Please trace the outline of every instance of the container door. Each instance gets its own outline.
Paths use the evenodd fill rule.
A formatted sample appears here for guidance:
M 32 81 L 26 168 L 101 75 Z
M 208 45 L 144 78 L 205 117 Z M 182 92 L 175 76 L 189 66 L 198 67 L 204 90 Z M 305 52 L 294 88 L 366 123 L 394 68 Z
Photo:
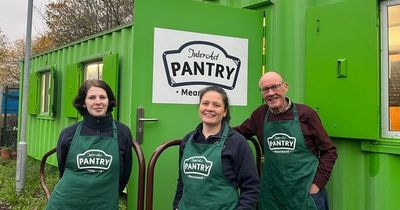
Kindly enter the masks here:
M 379 139 L 379 56 L 378 33 L 377 4 L 373 1 L 365 2 L 347 1 L 325 6 L 308 9 L 306 19 L 306 103 L 317 111 L 329 135 L 336 137 L 364 139 Z
M 133 68 L 132 86 L 133 92 L 131 109 L 132 117 L 131 127 L 134 138 L 143 136 L 141 146 L 148 161 L 154 150 L 162 143 L 168 140 L 183 138 L 187 133 L 193 130 L 200 122 L 198 114 L 198 90 L 208 85 L 215 85 L 225 88 L 231 101 L 231 125 L 237 125 L 250 115 L 253 110 L 262 103 L 258 89 L 258 81 L 261 74 L 262 60 L 263 12 L 259 11 L 226 7 L 213 4 L 184 0 L 135 0 Z M 163 152 L 157 164 L 155 174 L 153 209 L 171 209 L 176 187 L 176 183 L 178 172 L 178 147 Z M 133 193 L 129 193 L 129 209 L 136 209 L 136 197 L 137 177 L 132 177 L 129 186 Z M 143 122 L 143 128 L 137 129 L 136 116 L 138 108 L 142 108 L 143 117 L 150 120 Z

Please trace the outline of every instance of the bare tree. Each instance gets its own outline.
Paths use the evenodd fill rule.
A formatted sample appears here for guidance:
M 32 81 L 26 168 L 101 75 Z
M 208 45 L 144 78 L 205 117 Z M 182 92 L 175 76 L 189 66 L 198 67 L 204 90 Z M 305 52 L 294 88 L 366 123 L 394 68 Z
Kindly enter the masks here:
M 56 47 L 57 46 L 53 39 L 52 39 L 48 33 L 44 33 L 46 34 L 40 35 L 38 36 L 33 39 L 31 49 L 32 55 L 35 55 L 46 52 L 47 51 Z
M 21 54 L 17 55 L 19 54 L 14 50 L 14 45 L 11 45 L 8 41 L 7 37 L 2 33 L 1 28 L 0 31 L 0 86 L 18 87 L 19 81 L 19 64 L 18 60 L 19 60 Z M 22 53 L 23 55 L 23 50 Z
M 59 45 L 65 44 L 99 32 L 107 30 L 120 25 L 132 22 L 133 16 L 133 0 L 59 0 L 46 5 L 46 11 L 45 20 L 49 30 L 49 36 Z
M 22 67 L 19 65 L 23 63 L 25 48 L 25 41 L 22 39 L 17 40 L 13 43 L 9 43 L 7 38 L 0 29 L 0 86 L 19 87 L 19 74 Z M 48 36 L 42 35 L 33 39 L 31 49 L 32 55 L 42 53 L 52 48 L 56 45 L 53 42 Z

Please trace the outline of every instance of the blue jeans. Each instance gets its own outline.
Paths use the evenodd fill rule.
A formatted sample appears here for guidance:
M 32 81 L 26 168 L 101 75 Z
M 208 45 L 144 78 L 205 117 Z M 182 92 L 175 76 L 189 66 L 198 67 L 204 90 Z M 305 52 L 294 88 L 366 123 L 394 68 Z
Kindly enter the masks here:
M 326 188 L 321 188 L 319 192 L 315 194 L 311 194 L 312 198 L 313 198 L 315 203 L 318 210 L 329 210 L 328 199 L 327 193 L 325 189 Z

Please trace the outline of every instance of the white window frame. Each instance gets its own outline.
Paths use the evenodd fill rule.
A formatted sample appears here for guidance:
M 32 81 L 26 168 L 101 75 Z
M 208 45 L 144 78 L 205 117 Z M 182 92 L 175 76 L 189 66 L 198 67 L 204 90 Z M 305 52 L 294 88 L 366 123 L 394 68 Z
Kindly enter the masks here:
M 103 71 L 103 67 L 104 65 L 103 61 L 97 61 L 93 62 L 90 62 L 85 64 L 83 70 L 84 77 L 84 81 L 90 79 L 94 79 L 94 78 L 88 78 L 88 74 L 87 73 L 88 67 L 92 65 L 96 65 L 97 67 L 97 71 L 98 75 L 97 76 L 99 77 L 95 78 L 95 79 L 103 80 L 102 79 Z
M 52 83 L 52 76 L 51 71 L 42 71 L 44 72 L 40 72 L 40 102 L 39 107 L 40 105 L 40 109 L 39 111 L 40 115 L 49 115 L 51 107 L 51 92 L 50 94 Z M 46 87 L 46 81 L 44 81 L 44 78 L 47 78 L 48 82 Z M 47 106 L 45 107 L 46 104 L 43 102 L 46 102 L 47 100 Z
M 400 131 L 390 131 L 389 118 L 389 92 L 388 87 L 389 75 L 388 77 L 389 71 L 389 60 L 388 37 L 388 7 L 394 6 L 396 5 L 400 5 L 400 0 L 388 0 L 384 1 L 381 1 L 380 6 L 381 28 L 381 107 L 381 115 L 382 137 L 387 138 L 400 138 Z

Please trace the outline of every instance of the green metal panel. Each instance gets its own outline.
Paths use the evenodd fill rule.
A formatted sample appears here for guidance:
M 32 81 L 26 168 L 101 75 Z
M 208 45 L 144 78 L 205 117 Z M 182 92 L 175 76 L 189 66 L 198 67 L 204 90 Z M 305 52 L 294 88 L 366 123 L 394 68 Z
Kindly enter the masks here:
M 354 112 L 366 105 L 374 110 L 363 110 L 368 112 L 366 116 L 371 117 L 376 126 L 363 128 L 365 123 L 370 123 L 369 119 L 364 119 L 359 128 L 349 127 L 346 133 L 359 132 L 373 133 L 373 137 L 377 135 L 379 115 L 378 94 L 379 88 L 378 84 L 379 76 L 378 56 L 379 50 L 377 42 L 378 38 L 376 0 L 318 0 L 300 1 L 286 0 L 276 0 L 266 7 L 266 24 L 267 52 L 266 59 L 267 69 L 274 69 L 284 73 L 290 85 L 289 96 L 297 101 L 306 99 L 306 104 L 310 103 L 309 97 L 322 96 L 313 103 L 323 103 L 325 99 L 332 104 L 329 110 L 331 116 L 347 113 L 348 120 L 352 120 Z M 361 150 L 360 136 L 356 139 L 344 138 L 334 139 L 338 152 L 339 158 L 336 163 L 332 176 L 327 186 L 329 199 L 330 209 L 336 210 L 351 209 L 362 209 L 377 210 L 384 209 L 397 210 L 399 205 L 398 198 L 400 182 L 399 155 L 378 153 L 381 151 L 387 152 L 390 149 L 374 149 L 374 152 L 365 152 Z M 341 47 L 336 43 L 326 45 L 319 43 L 314 46 L 320 52 L 310 57 L 309 52 L 305 53 L 311 38 L 316 39 L 314 34 L 310 38 L 308 34 L 315 31 L 308 27 L 315 27 L 315 23 L 305 27 L 306 19 L 306 9 L 312 6 L 322 6 L 318 8 L 312 8 L 314 13 L 320 12 L 322 17 L 327 18 L 332 22 L 357 21 L 360 25 L 353 28 L 339 26 L 326 32 L 331 39 L 347 37 L 354 40 L 354 31 L 360 31 L 361 36 L 356 38 L 354 44 L 349 42 L 345 48 L 366 57 L 361 58 L 369 63 L 366 69 L 367 77 L 356 75 L 365 80 L 364 86 L 365 92 L 354 94 L 352 89 L 357 87 L 360 81 L 345 90 L 341 89 L 334 94 L 321 88 L 325 86 L 326 81 L 318 79 L 328 75 L 328 67 L 332 68 L 325 63 L 322 67 L 320 72 L 314 72 L 312 76 L 320 84 L 309 93 L 309 80 L 308 61 L 319 62 L 321 58 Z M 327 12 L 324 8 L 340 3 L 347 4 L 347 13 L 340 10 Z M 344 98 L 342 103 L 348 103 L 348 107 L 341 106 L 337 108 L 337 102 L 330 100 L 336 96 Z M 321 20 L 321 33 L 326 25 Z M 360 47 L 359 41 L 365 42 L 365 47 Z M 326 124 L 324 114 L 321 121 Z M 367 24 L 367 30 L 361 28 Z M 372 107 L 369 99 L 374 101 Z M 331 91 L 337 90 L 335 85 Z M 348 73 L 354 73 L 348 68 Z M 390 148 L 391 153 L 396 149 Z M 365 85 L 372 85 L 366 89 Z M 359 10 L 364 10 L 361 15 Z M 356 99 L 348 99 L 352 96 Z M 354 16 L 362 15 L 359 18 Z M 336 69 L 336 59 L 334 64 Z M 348 63 L 349 67 L 353 64 Z
M 26 138 L 28 146 L 28 155 L 35 158 L 40 159 L 45 152 L 56 146 L 59 135 L 62 129 L 75 122 L 80 118 L 70 118 L 67 110 L 76 112 L 72 105 L 72 99 L 76 96 L 78 87 L 80 83 L 81 64 L 92 59 L 101 59 L 107 55 L 114 54 L 120 54 L 119 59 L 125 59 L 125 61 L 120 63 L 120 68 L 126 70 L 120 74 L 125 78 L 119 82 L 120 96 L 117 103 L 123 105 L 117 108 L 121 115 L 118 120 L 130 126 L 130 122 L 131 84 L 131 76 L 132 62 L 126 58 L 132 58 L 132 47 L 125 46 L 132 46 L 133 36 L 132 29 L 132 25 L 126 25 L 79 41 L 43 54 L 31 58 L 31 65 L 30 72 L 37 72 L 47 67 L 52 66 L 56 66 L 54 89 L 54 109 L 57 114 L 52 118 L 48 118 L 29 115 L 27 119 L 27 131 Z M 71 90 L 69 97 L 66 93 L 69 86 L 75 87 L 75 91 Z M 56 159 L 53 155 L 48 162 L 52 164 L 56 164 Z M 69 68 L 74 69 L 74 74 L 69 74 Z M 35 86 L 31 85 L 28 89 L 32 90 Z
M 37 114 L 39 109 L 38 104 L 39 99 L 38 98 L 38 75 L 35 71 L 34 73 L 30 73 L 29 80 L 29 85 L 30 89 L 28 91 L 28 114 L 32 115 L 36 115 Z
M 115 54 L 108 55 L 103 58 L 103 79 L 111 88 L 117 100 L 118 100 L 119 92 L 118 83 L 119 85 L 119 57 L 117 53 Z M 115 119 L 118 119 L 118 113 L 117 109 L 113 109 L 113 115 Z
M 337 137 L 344 137 L 362 139 L 375 139 L 379 138 L 379 71 L 378 63 L 379 58 L 377 6 L 377 1 L 346 1 L 338 3 L 308 9 L 306 21 L 306 103 L 317 110 L 329 135 Z
M 271 3 L 271 2 L 275 0 L 194 0 L 194 1 L 210 3 L 226 6 L 238 8 L 252 8 L 259 7 L 259 6 Z
M 185 31 L 244 38 L 248 39 L 248 57 L 249 61 L 248 84 L 248 106 L 232 107 L 232 125 L 237 124 L 246 118 L 256 106 L 261 104 L 260 95 L 258 91 L 258 80 L 261 74 L 262 56 L 262 22 L 263 12 L 227 7 L 184 0 L 136 0 L 135 5 L 135 15 L 133 71 L 132 85 L 133 89 L 133 103 L 131 112 L 135 117 L 136 107 L 144 106 L 145 117 L 159 117 L 159 122 L 144 123 L 144 142 L 142 146 L 148 160 L 153 151 L 163 142 L 167 140 L 181 138 L 196 126 L 200 121 L 198 116 L 197 105 L 167 104 L 152 104 L 153 56 L 154 27 L 157 27 Z M 154 200 L 154 209 L 170 209 L 175 191 L 178 166 L 178 156 L 177 147 L 163 154 L 158 163 L 155 177 Z M 128 189 L 131 193 L 137 185 L 136 180 L 131 178 Z M 134 200 L 129 197 L 129 209 L 134 209 L 136 205 Z
M 336 162 L 332 176 L 327 186 L 329 197 L 330 209 L 337 210 L 347 209 L 390 210 L 397 210 L 399 206 L 398 196 L 400 192 L 400 163 L 400 156 L 398 155 L 361 151 L 361 142 L 353 139 L 333 139 L 337 149 L 339 158 Z
M 81 63 L 75 63 L 73 64 L 68 64 L 66 67 L 66 76 L 65 80 L 66 84 L 66 88 L 64 90 L 64 102 L 63 111 L 66 117 L 76 118 L 78 117 L 78 113 L 77 111 L 72 105 L 74 99 L 77 94 L 79 86 L 81 82 L 81 78 L 79 77 L 80 73 L 81 70 L 82 72 L 82 67 Z
M 305 82 L 305 54 L 304 50 L 305 30 L 304 26 L 305 18 L 305 11 L 308 6 L 310 1 L 302 0 L 273 0 L 271 4 L 265 5 L 266 21 L 266 69 L 280 72 L 288 83 L 289 87 L 288 95 L 294 102 L 304 103 L 305 99 L 305 94 L 304 90 Z
M 56 68 L 55 66 L 51 66 L 50 70 L 51 78 L 52 76 L 51 80 L 50 93 L 50 99 L 49 103 L 50 103 L 49 117 L 54 117 L 55 113 L 56 115 L 56 110 L 55 103 L 56 105 L 55 96 L 55 92 L 56 72 Z

